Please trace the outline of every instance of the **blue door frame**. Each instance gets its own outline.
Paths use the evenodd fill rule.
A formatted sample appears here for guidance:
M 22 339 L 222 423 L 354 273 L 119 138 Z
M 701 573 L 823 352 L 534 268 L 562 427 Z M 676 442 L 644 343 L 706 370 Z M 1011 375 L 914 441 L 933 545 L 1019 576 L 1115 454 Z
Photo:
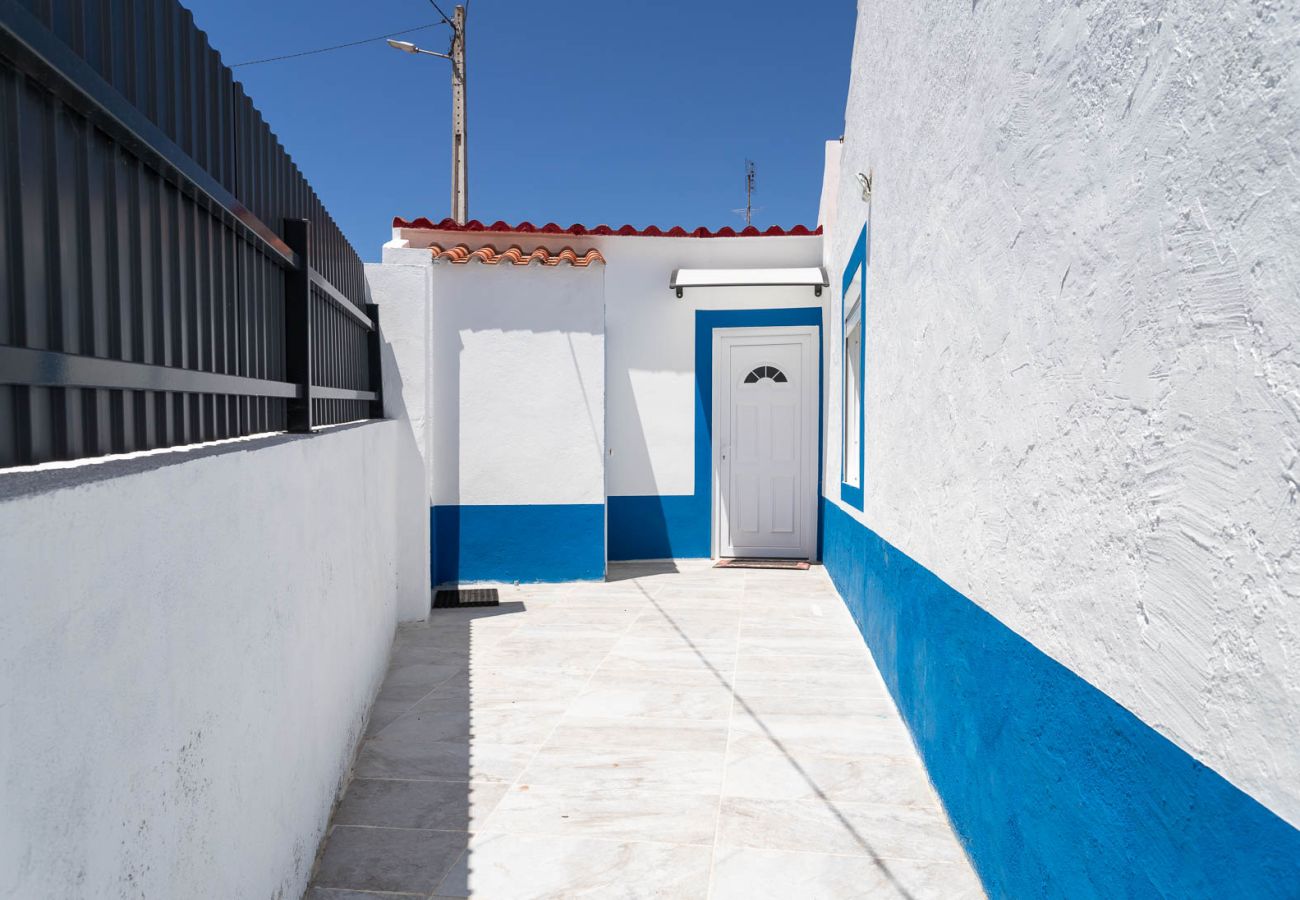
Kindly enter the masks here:
M 713 331 L 718 328 L 808 326 L 817 328 L 818 387 L 817 396 L 817 497 L 822 495 L 824 381 L 823 318 L 820 306 L 771 309 L 696 310 L 695 328 L 694 492 L 686 495 L 610 496 L 608 500 L 610 560 L 662 558 L 709 558 L 712 551 L 712 467 Z M 818 502 L 816 553 L 821 558 L 823 534 L 822 503 Z

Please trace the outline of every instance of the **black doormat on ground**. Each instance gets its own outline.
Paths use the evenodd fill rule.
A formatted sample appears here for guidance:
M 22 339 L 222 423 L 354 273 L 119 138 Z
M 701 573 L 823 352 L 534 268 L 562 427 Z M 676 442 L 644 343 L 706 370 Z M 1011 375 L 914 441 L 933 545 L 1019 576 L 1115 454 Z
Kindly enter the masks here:
M 482 607 L 499 606 L 499 601 L 498 589 L 494 588 L 481 588 L 477 589 L 440 589 L 435 592 L 433 609 L 456 608 Z
M 714 567 L 719 568 L 781 569 L 788 570 L 806 570 L 810 567 L 807 560 L 763 558 L 729 558 L 719 560 Z

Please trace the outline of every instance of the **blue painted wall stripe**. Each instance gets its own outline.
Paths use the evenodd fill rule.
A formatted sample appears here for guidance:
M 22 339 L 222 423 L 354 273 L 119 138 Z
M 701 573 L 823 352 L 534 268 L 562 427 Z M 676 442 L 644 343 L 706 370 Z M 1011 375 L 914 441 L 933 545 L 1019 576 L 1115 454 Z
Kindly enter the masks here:
M 711 511 L 708 497 L 703 498 L 703 504 L 693 495 L 610 496 L 608 500 L 609 556 L 610 560 L 693 558 L 708 557 L 710 552 L 708 526 Z M 706 524 L 701 541 L 700 521 Z
M 817 327 L 818 377 L 818 460 L 822 459 L 822 309 L 818 306 L 774 309 L 696 310 L 695 336 L 694 486 L 691 495 L 609 496 L 609 559 L 614 560 L 665 558 L 707 558 L 711 555 L 712 413 L 713 360 L 712 351 L 714 328 L 784 326 L 813 326 Z M 821 495 L 821 467 L 819 463 L 816 493 Z
M 991 897 L 1136 898 L 1300 898 L 1300 832 L 1137 718 L 1105 694 L 1057 662 L 824 498 L 824 563 L 865 638 L 912 735 L 956 829 Z
M 603 579 L 605 572 L 605 507 L 600 504 L 569 505 L 448 505 L 431 508 L 432 564 L 435 584 L 480 581 L 550 582 Z

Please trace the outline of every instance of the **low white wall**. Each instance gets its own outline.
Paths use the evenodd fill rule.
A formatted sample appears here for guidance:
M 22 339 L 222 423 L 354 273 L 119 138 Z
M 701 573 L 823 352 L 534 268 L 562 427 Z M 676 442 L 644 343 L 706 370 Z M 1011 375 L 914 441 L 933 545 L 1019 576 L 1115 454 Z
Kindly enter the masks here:
M 395 623 L 403 611 L 427 610 L 427 513 L 404 448 L 405 423 L 386 421 L 332 429 L 309 437 L 268 437 L 47 472 L 0 474 L 0 798 L 0 895 L 8 897 L 131 897 L 292 898 L 302 894 L 332 805 L 382 678 Z
M 834 287 L 867 214 L 856 173 L 875 170 L 867 302 L 866 503 L 855 517 L 1295 826 L 1300 821 L 1300 578 L 1299 429 L 1300 278 L 1294 229 L 1300 214 L 1295 148 L 1300 145 L 1299 21 L 1293 12 L 1234 1 L 1169 6 L 1153 1 L 1130 3 L 928 5 L 860 3 L 846 131 L 830 240 Z M 839 472 L 838 391 L 830 389 L 828 472 Z M 837 359 L 827 377 L 839 385 Z
M 426 506 L 432 503 L 433 479 L 431 450 L 433 426 L 433 397 L 429 371 L 432 338 L 431 263 L 429 253 L 396 253 L 397 260 L 383 264 L 366 263 L 365 268 L 369 301 L 378 305 L 381 328 L 385 416 L 407 423 L 411 443 L 423 471 Z

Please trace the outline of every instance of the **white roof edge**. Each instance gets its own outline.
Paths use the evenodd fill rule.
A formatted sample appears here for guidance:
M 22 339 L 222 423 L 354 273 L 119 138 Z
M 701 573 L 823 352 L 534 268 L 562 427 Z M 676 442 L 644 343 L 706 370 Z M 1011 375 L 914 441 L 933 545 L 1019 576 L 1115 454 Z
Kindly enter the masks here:
M 669 283 L 669 289 L 693 287 L 770 286 L 801 286 L 828 287 L 829 283 L 825 268 L 817 266 L 811 267 L 777 268 L 724 269 L 685 268 L 674 270 Z

